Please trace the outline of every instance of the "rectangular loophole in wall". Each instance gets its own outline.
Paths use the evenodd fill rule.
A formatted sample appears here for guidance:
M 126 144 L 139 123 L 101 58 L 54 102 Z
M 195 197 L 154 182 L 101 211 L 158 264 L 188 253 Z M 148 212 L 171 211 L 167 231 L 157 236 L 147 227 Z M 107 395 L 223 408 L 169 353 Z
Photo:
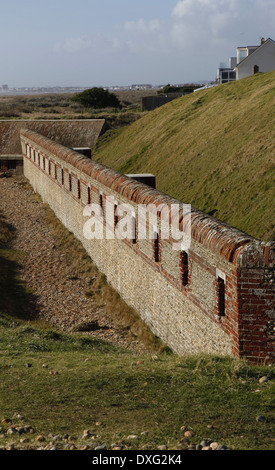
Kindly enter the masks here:
M 114 204 L 114 230 L 115 230 L 118 223 L 118 219 L 119 220 L 118 218 L 117 205 L 118 204 Z
M 218 276 L 217 281 L 217 300 L 218 306 L 217 304 L 218 310 L 218 315 L 221 316 L 225 316 L 225 283 L 224 279 Z
M 156 232 L 155 231 L 154 237 L 155 237 L 153 241 L 154 257 L 154 261 L 156 262 L 160 262 L 160 245 L 159 234 Z
M 79 200 L 81 197 L 81 186 L 80 179 L 78 179 L 77 182 L 77 196 Z
M 103 198 L 103 194 L 101 191 L 99 194 L 99 202 L 101 210 L 101 216 L 105 215 L 104 214 L 104 209 Z
M 135 244 L 137 243 L 137 230 L 136 217 L 134 213 L 132 216 L 132 243 Z
M 180 273 L 181 283 L 183 286 L 187 286 L 188 284 L 188 276 L 189 272 L 188 267 L 188 253 L 185 251 L 181 251 L 180 254 Z
M 87 188 L 87 204 L 90 205 L 91 203 L 91 189 L 89 185 Z

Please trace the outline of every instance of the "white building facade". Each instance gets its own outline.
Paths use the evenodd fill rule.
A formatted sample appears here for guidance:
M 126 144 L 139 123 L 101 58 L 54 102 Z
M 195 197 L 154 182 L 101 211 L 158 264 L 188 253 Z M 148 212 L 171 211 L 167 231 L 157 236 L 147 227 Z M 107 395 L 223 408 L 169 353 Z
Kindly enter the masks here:
M 262 72 L 269 72 L 275 70 L 275 43 L 272 39 L 268 38 L 266 41 L 262 40 L 261 46 L 241 47 L 237 48 L 237 64 L 235 68 L 237 80 L 250 76 L 256 73 Z
M 217 72 L 217 83 L 221 84 L 240 79 L 250 76 L 256 73 L 260 73 L 269 72 L 275 70 L 275 42 L 270 38 L 267 39 L 261 38 L 261 44 L 257 46 L 243 46 L 237 48 L 237 57 L 230 57 L 228 66 L 220 67 Z

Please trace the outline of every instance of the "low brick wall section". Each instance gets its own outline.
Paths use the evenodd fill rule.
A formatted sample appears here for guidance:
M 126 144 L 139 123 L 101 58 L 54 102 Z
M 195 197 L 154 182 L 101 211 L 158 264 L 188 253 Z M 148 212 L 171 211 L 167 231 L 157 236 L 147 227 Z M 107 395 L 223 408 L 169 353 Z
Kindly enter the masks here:
M 88 147 L 92 148 L 95 144 L 99 136 L 103 134 L 108 127 L 106 123 L 105 119 L 58 120 L 23 120 L 0 120 L 0 155 L 15 155 L 21 153 L 20 130 L 23 129 L 29 129 L 55 141 L 62 144 L 67 147 Z
M 174 250 L 172 238 L 162 240 L 134 239 L 87 239 L 83 233 L 83 227 L 89 218 L 84 212 L 84 207 L 93 203 L 101 204 L 106 226 L 115 223 L 106 209 L 107 196 L 113 196 L 118 203 L 130 205 L 135 221 L 138 216 L 139 204 L 155 204 L 160 208 L 181 202 L 143 184 L 93 161 L 30 130 L 21 130 L 22 151 L 24 156 L 24 173 L 34 188 L 50 206 L 61 221 L 81 241 L 87 252 L 110 283 L 121 295 L 126 302 L 136 310 L 152 331 L 171 347 L 178 355 L 205 353 L 233 356 L 257 362 L 274 361 L 274 272 L 275 244 L 261 242 L 244 233 L 201 212 L 192 208 L 190 217 L 182 217 L 179 223 L 181 230 L 186 230 L 186 224 L 190 224 L 191 244 L 188 251 Z M 160 231 L 159 212 L 156 229 Z M 171 216 L 170 228 L 174 223 Z

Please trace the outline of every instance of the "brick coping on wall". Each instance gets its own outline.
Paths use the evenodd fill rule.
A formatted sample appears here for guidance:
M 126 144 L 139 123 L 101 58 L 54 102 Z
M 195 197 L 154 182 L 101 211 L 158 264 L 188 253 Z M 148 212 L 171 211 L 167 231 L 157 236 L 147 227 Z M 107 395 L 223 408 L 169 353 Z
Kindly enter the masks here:
M 198 242 L 220 255 L 226 260 L 239 267 L 259 267 L 263 268 L 274 267 L 275 263 L 275 242 L 263 242 L 226 223 L 212 217 L 192 207 L 191 212 L 191 237 Z M 162 205 L 170 206 L 173 204 L 182 204 L 182 202 L 146 185 L 101 164 L 93 161 L 74 151 L 48 139 L 29 129 L 21 129 L 20 135 L 32 139 L 34 138 L 36 142 L 47 150 L 74 167 L 90 176 L 111 189 L 137 204 L 155 204 L 160 210 Z M 182 218 L 179 222 L 179 228 L 184 229 L 186 219 Z M 186 217 L 187 221 L 190 221 L 190 217 Z M 174 220 L 169 220 L 172 224 Z

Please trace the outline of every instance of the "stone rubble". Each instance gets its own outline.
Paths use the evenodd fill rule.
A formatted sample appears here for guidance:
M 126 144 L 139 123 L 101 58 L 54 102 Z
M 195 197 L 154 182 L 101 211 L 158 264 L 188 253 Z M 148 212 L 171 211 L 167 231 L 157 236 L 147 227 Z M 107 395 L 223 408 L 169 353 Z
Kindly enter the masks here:
M 77 437 L 68 434 L 62 435 L 51 433 L 47 435 L 36 431 L 32 426 L 22 423 L 26 419 L 22 417 L 21 424 L 17 424 L 19 418 L 14 415 L 13 419 L 3 418 L 1 422 L 0 433 L 0 450 L 56 450 L 86 450 L 84 451 L 101 450 L 118 451 L 135 449 L 138 450 L 157 450 L 161 451 L 174 450 L 180 450 L 184 451 L 191 450 L 230 450 L 224 445 L 210 439 L 205 439 L 198 443 L 195 442 L 195 433 L 192 429 L 188 435 L 192 439 L 192 443 L 187 436 L 180 440 L 177 445 L 170 446 L 167 444 L 160 444 L 153 448 L 150 444 L 150 433 L 147 431 L 143 431 L 138 434 L 131 434 L 123 438 L 118 442 L 114 442 L 108 445 L 103 436 L 92 432 L 88 429 L 83 430 L 82 434 Z M 148 438 L 148 444 L 140 444 L 141 439 Z M 28 437 L 20 438 L 21 434 L 28 435 Z M 6 440 L 5 445 L 1 445 L 4 439 Z M 183 433 L 186 435 L 187 431 Z

